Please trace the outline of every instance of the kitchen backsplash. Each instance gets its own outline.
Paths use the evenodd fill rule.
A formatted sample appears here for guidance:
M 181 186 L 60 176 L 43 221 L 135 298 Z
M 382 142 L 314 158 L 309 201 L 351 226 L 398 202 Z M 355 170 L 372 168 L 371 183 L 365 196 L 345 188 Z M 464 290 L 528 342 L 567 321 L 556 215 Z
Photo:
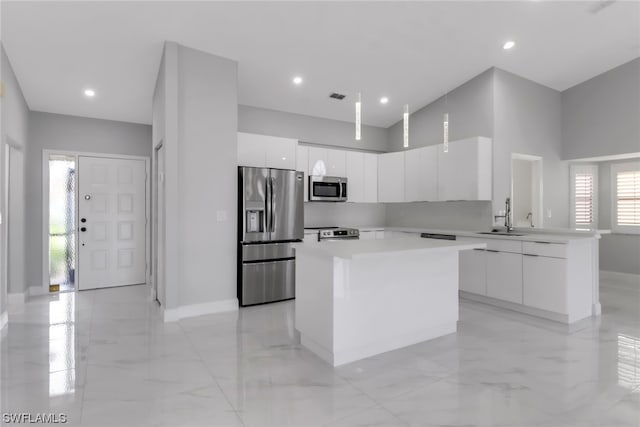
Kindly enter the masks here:
M 466 230 L 487 230 L 491 227 L 492 221 L 491 201 L 462 201 L 460 202 L 437 202 L 391 203 L 386 204 L 378 203 L 337 203 L 307 202 L 304 207 L 305 221 L 305 227 L 324 226 L 343 226 L 347 227 L 370 226 L 387 226 Z
M 324 226 L 342 226 L 347 227 L 370 226 L 381 226 L 385 224 L 385 205 L 374 203 L 354 203 L 308 202 L 304 204 L 305 227 Z
M 392 203 L 386 204 L 386 220 L 385 225 L 389 226 L 465 230 L 488 230 L 492 224 L 492 210 L 490 201 L 461 201 L 459 202 L 426 202 L 404 203 Z

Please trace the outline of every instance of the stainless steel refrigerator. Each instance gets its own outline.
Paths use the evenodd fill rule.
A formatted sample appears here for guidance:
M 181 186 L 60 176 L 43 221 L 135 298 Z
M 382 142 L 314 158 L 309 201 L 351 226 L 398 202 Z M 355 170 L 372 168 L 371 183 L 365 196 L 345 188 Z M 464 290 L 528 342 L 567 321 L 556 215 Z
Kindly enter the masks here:
M 253 305 L 295 298 L 295 253 L 291 243 L 302 241 L 303 236 L 303 204 L 304 176 L 302 171 L 247 167 L 239 167 L 238 222 L 238 298 L 241 306 Z

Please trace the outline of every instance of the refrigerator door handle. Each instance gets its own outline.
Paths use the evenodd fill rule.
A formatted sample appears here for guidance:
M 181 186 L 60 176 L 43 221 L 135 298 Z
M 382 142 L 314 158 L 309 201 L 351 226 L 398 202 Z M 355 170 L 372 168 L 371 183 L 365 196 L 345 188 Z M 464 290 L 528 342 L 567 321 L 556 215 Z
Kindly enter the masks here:
M 270 212 L 270 223 L 269 230 L 270 232 L 274 232 L 274 216 L 273 212 L 274 210 L 273 201 L 274 183 L 275 179 L 272 177 L 270 177 L 269 180 L 270 191 L 269 192 L 270 196 L 268 197 L 270 198 L 269 203 L 271 207 Z
M 270 176 L 265 181 L 265 200 L 264 229 L 266 233 L 270 232 L 271 215 L 272 215 L 271 191 L 270 180 Z

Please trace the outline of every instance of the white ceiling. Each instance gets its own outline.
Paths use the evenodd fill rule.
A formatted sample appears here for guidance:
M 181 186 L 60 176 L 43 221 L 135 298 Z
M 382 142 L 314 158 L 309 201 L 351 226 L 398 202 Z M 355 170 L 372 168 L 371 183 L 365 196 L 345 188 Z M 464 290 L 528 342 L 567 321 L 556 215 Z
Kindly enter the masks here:
M 348 121 L 353 119 L 353 94 L 363 93 L 363 123 L 387 127 L 400 119 L 403 104 L 408 103 L 413 112 L 493 65 L 560 91 L 640 56 L 640 1 L 617 1 L 594 14 L 592 10 L 599 2 L 554 2 L 532 1 L 506 2 L 173 2 L 2 2 L 2 40 L 31 110 L 150 124 L 152 94 L 165 39 L 239 61 L 239 103 L 247 105 Z M 98 92 L 94 100 L 83 98 L 82 89 L 90 86 Z M 342 103 L 327 97 L 332 90 L 349 95 Z M 509 38 L 518 43 L 512 51 L 504 51 L 501 44 Z M 293 86 L 290 79 L 298 73 L 306 80 L 301 87 Z M 383 94 L 391 100 L 385 107 L 377 102 Z

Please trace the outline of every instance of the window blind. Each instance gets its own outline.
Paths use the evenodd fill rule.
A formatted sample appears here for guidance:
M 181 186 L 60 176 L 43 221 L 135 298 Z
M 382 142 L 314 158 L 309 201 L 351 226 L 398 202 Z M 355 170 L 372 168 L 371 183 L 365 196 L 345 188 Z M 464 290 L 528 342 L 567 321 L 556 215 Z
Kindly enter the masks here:
M 576 225 L 590 225 L 594 223 L 594 176 L 590 173 L 575 173 L 575 191 L 574 195 L 575 199 L 575 208 L 574 217 Z
M 640 170 L 634 170 L 630 171 L 623 171 L 617 172 L 616 180 L 617 213 L 616 211 L 617 224 L 623 226 L 640 226 Z

